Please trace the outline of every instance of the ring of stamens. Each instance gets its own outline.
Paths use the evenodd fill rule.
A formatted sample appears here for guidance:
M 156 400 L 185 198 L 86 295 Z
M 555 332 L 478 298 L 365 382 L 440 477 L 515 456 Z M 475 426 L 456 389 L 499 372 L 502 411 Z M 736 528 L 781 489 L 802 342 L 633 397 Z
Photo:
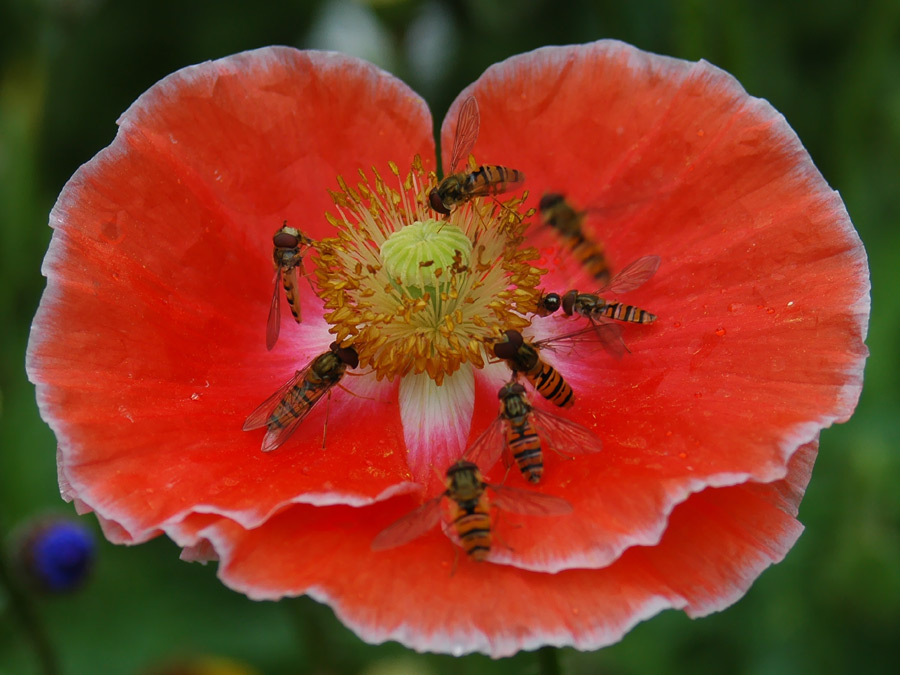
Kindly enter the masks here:
M 425 372 L 439 384 L 466 362 L 481 369 L 487 360 L 486 346 L 509 329 L 519 330 L 531 323 L 525 316 L 535 308 L 541 294 L 536 287 L 544 271 L 530 264 L 538 256 L 534 248 L 522 248 L 526 224 L 518 210 L 525 197 L 515 197 L 501 204 L 493 199 L 475 198 L 454 209 L 448 219 L 439 221 L 427 205 L 428 191 L 438 183 L 434 173 L 426 173 L 417 155 L 409 174 L 401 182 L 399 169 L 391 162 L 390 171 L 397 179 L 398 189 L 391 188 L 374 168 L 372 181 L 360 170 L 361 181 L 353 188 L 338 176 L 339 191 L 331 192 L 337 214 L 325 214 L 338 236 L 317 242 L 316 279 L 326 309 L 325 318 L 338 343 L 356 348 L 361 367 L 372 367 L 378 379 Z

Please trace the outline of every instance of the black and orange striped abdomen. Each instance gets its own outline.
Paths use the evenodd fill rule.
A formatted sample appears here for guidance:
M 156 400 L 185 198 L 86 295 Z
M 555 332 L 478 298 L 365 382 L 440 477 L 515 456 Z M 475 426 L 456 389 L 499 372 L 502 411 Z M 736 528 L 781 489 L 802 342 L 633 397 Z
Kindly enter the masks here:
M 302 316 L 299 301 L 299 295 L 297 286 L 298 270 L 296 266 L 288 268 L 284 268 L 281 275 L 283 288 L 292 314 L 295 320 L 299 323 L 302 321 L 301 316 Z
M 605 284 L 610 278 L 610 270 L 602 245 L 587 238 L 579 230 L 571 234 L 561 233 L 564 245 L 568 247 L 573 256 L 598 283 Z
M 543 455 L 540 440 L 529 414 L 507 420 L 506 437 L 507 446 L 524 477 L 530 482 L 535 483 L 540 481 L 543 473 Z
M 524 173 L 518 170 L 498 165 L 482 165 L 466 176 L 464 190 L 469 197 L 490 194 L 500 194 L 514 189 L 525 180 Z
M 463 549 L 472 560 L 479 561 L 485 560 L 490 552 L 492 540 L 491 529 L 491 520 L 489 510 L 489 502 L 487 497 L 483 492 L 477 499 L 461 501 L 450 500 L 450 516 Z
M 611 303 L 606 305 L 597 313 L 601 316 L 621 321 L 644 324 L 653 323 L 657 318 L 657 316 L 638 307 L 621 303 Z
M 554 404 L 561 407 L 571 407 L 575 400 L 574 393 L 571 387 L 554 367 L 538 358 L 532 367 L 525 371 L 525 376 L 542 396 Z

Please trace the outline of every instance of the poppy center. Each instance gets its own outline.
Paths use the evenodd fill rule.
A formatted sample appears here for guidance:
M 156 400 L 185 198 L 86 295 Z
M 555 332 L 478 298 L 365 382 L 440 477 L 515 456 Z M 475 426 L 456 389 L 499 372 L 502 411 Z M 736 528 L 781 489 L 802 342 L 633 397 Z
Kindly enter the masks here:
M 425 372 L 438 384 L 466 363 L 481 369 L 489 358 L 486 348 L 510 329 L 520 329 L 530 324 L 528 314 L 534 311 L 541 294 L 536 287 L 544 271 L 531 266 L 538 254 L 534 248 L 523 247 L 526 215 L 518 212 L 524 198 L 513 198 L 501 204 L 493 199 L 475 198 L 454 209 L 446 220 L 437 220 L 428 202 L 428 193 L 437 183 L 436 175 L 425 172 L 418 156 L 404 180 L 395 164 L 389 166 L 398 183 L 395 190 L 375 171 L 373 180 L 360 171 L 361 182 L 351 188 L 339 177 L 340 192 L 331 192 L 338 213 L 325 215 L 338 231 L 338 237 L 317 242 L 316 276 L 331 332 L 342 346 L 352 346 L 359 355 L 360 367 L 371 367 L 379 379 Z
M 472 244 L 468 238 L 457 226 L 439 220 L 427 220 L 415 222 L 394 232 L 380 247 L 380 253 L 389 276 L 412 290 L 418 287 L 433 291 L 439 286 L 439 282 L 444 270 L 461 271 L 468 269 L 468 265 L 471 260 Z

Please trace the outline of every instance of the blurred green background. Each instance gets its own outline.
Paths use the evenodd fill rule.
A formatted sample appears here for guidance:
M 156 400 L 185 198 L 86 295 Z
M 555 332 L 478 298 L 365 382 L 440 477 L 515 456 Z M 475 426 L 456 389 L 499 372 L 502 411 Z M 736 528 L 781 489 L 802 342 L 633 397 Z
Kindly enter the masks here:
M 638 626 L 618 645 L 590 654 L 561 649 L 558 660 L 564 673 L 892 673 L 900 661 L 900 475 L 897 412 L 900 407 L 900 296 L 896 274 L 900 251 L 900 1 L 829 0 L 789 3 L 767 0 L 716 3 L 697 0 L 601 3 L 584 0 L 408 0 L 361 2 L 334 0 L 286 3 L 65 0 L 1 0 L 0 5 L 0 265 L 0 535 L 5 539 L 24 518 L 49 511 L 72 513 L 57 495 L 54 436 L 40 419 L 23 366 L 28 330 L 45 282 L 38 271 L 49 238 L 48 213 L 60 189 L 76 168 L 113 140 L 116 119 L 137 96 L 162 77 L 183 66 L 268 44 L 339 49 L 370 59 L 406 80 L 428 100 L 438 122 L 459 90 L 495 61 L 539 46 L 618 38 L 650 51 L 693 60 L 703 58 L 733 73 L 751 94 L 769 99 L 798 133 L 829 183 L 840 191 L 870 255 L 874 291 L 869 346 L 872 354 L 861 403 L 851 423 L 824 432 L 819 460 L 800 515 L 808 529 L 785 562 L 765 572 L 745 598 L 726 612 L 695 622 L 673 611 Z M 215 578 L 215 567 L 181 563 L 171 542 L 160 539 L 133 549 L 101 543 L 96 573 L 85 591 L 66 597 L 37 599 L 36 608 L 67 674 L 153 672 L 182 658 L 211 653 L 248 662 L 260 673 L 538 673 L 541 655 L 523 654 L 498 662 L 479 656 L 460 658 L 414 654 L 396 645 L 364 645 L 335 620 L 330 610 L 304 598 L 280 603 L 256 603 L 225 589 Z M 0 588 L 0 675 L 40 672 L 33 651 Z

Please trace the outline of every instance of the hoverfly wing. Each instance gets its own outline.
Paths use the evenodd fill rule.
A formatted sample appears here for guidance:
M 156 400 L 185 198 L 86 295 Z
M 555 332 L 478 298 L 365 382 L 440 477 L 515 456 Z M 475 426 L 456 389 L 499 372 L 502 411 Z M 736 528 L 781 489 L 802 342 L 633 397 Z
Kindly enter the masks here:
M 595 433 L 580 424 L 543 410 L 536 408 L 532 410 L 535 426 L 546 447 L 563 455 L 577 455 L 598 452 L 602 449 L 602 443 Z
M 463 103 L 458 117 L 453 148 L 449 165 L 448 174 L 455 172 L 461 160 L 469 156 L 478 138 L 480 126 L 480 115 L 477 102 L 474 96 L 470 96 Z
M 605 351 L 616 359 L 621 359 L 628 350 L 628 349 L 622 337 L 622 332 L 621 327 L 616 324 L 610 322 L 597 320 L 592 317 L 590 322 L 596 336 L 596 340 Z
M 272 350 L 277 341 L 280 331 L 280 309 L 281 279 L 282 269 L 279 265 L 275 273 L 274 290 L 267 321 L 266 344 L 268 350 Z
M 419 537 L 436 526 L 442 516 L 440 506 L 443 494 L 424 503 L 380 532 L 371 543 L 371 549 L 375 551 L 389 549 L 402 545 Z
M 336 383 L 332 381 L 319 388 L 303 387 L 298 391 L 288 390 L 285 395 L 286 411 L 275 421 L 270 422 L 262 443 L 262 451 L 266 452 L 274 450 L 284 444 L 297 429 L 321 397 L 327 393 Z
M 297 383 L 302 382 L 312 364 L 310 363 L 301 370 L 296 371 L 294 375 L 283 385 L 255 409 L 247 418 L 242 428 L 245 432 L 265 426 L 266 426 L 272 413 L 285 396 Z
M 657 255 L 648 255 L 637 259 L 628 265 L 610 279 L 606 286 L 596 291 L 596 295 L 601 295 L 605 293 L 612 293 L 616 294 L 623 293 L 636 289 L 645 283 L 654 276 L 660 265 L 662 259 Z
M 561 498 L 533 491 L 497 485 L 488 485 L 493 491 L 493 500 L 497 507 L 508 512 L 529 515 L 560 515 L 572 512 L 573 508 L 569 502 Z
M 503 419 L 498 415 L 485 431 L 481 433 L 464 455 L 465 459 L 481 467 L 486 471 L 493 467 L 507 448 L 503 433 Z M 506 456 L 507 467 L 509 466 L 511 458 Z
M 589 324 L 576 330 L 540 340 L 533 343 L 535 347 L 552 351 L 574 351 L 579 344 L 591 343 L 598 344 L 608 353 L 616 359 L 620 359 L 628 350 L 622 338 L 621 328 L 616 324 L 591 317 Z

